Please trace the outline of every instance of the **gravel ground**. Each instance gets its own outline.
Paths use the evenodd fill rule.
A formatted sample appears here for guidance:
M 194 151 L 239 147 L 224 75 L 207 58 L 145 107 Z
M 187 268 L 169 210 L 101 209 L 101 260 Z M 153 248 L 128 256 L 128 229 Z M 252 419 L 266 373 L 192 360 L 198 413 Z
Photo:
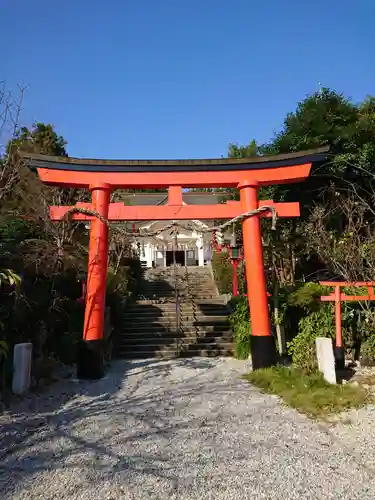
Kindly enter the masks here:
M 372 468 L 375 448 L 353 434 L 353 442 L 368 447 L 369 461 L 350 445 L 344 445 L 342 433 L 351 436 L 350 425 L 342 424 L 332 427 L 315 423 L 294 411 L 282 406 L 276 397 L 262 394 L 240 379 L 240 374 L 248 370 L 246 363 L 228 359 L 198 359 L 165 361 L 116 362 L 107 376 L 100 381 L 92 382 L 65 381 L 54 385 L 47 394 L 27 399 L 0 417 L 0 496 L 2 500 L 68 499 L 72 500 L 163 499 L 174 500 L 197 499 L 201 500 L 264 499 L 375 499 L 375 474 Z M 369 409 L 368 428 L 375 444 L 375 432 L 371 427 L 375 410 Z
M 361 463 L 366 467 L 375 473 L 375 405 L 369 405 L 368 407 L 357 410 L 353 410 L 342 414 L 341 419 L 345 424 L 335 425 L 331 426 L 329 430 L 335 439 L 343 443 L 346 449 L 354 458 L 357 462 Z

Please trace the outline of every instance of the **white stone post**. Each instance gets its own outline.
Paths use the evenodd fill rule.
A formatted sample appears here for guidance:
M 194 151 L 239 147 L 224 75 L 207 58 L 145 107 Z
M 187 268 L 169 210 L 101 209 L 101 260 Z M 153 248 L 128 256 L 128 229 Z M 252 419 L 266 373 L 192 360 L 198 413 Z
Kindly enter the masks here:
M 147 242 L 147 243 L 145 246 L 146 259 L 147 263 L 147 267 L 150 268 L 152 267 L 153 255 L 153 248 L 151 243 L 149 242 Z
M 204 258 L 207 262 L 211 262 L 212 260 L 212 251 L 210 245 L 210 243 L 204 242 Z
M 14 348 L 13 369 L 12 390 L 14 394 L 21 395 L 26 393 L 30 390 L 31 374 L 32 350 L 32 343 L 22 343 L 20 344 L 16 344 Z
M 318 365 L 319 370 L 323 375 L 324 379 L 331 384 L 336 384 L 336 375 L 334 354 L 333 349 L 332 340 L 329 338 L 318 337 L 316 340 L 316 349 Z
M 204 266 L 204 246 L 203 237 L 202 239 L 201 237 L 197 239 L 196 244 L 198 251 L 198 266 Z

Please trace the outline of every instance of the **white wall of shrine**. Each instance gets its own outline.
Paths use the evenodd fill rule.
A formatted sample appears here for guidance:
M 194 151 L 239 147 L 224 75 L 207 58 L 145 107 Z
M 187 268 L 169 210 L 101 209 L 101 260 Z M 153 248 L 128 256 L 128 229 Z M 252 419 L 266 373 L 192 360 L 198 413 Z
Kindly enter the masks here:
M 175 256 L 177 263 L 195 266 L 202 266 L 211 261 L 212 255 L 211 243 L 212 235 L 210 232 L 204 233 L 192 230 L 178 229 L 178 234 L 176 239 L 174 236 L 171 229 L 163 231 L 163 229 L 169 222 L 156 221 L 146 226 L 142 226 L 141 232 L 156 231 L 160 233 L 152 237 L 149 236 L 139 237 L 136 243 L 133 244 L 135 249 L 138 248 L 140 259 L 148 267 L 165 267 L 171 264 L 173 260 L 173 250 L 176 252 Z M 203 230 L 207 226 L 199 221 L 195 221 L 200 223 Z

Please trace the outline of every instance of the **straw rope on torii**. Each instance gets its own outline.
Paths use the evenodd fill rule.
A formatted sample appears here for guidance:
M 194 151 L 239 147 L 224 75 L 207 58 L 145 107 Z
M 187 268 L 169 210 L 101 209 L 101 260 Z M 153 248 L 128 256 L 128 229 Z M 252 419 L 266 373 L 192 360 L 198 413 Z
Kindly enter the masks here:
M 71 220 L 71 216 L 75 213 L 79 213 L 90 216 L 95 217 L 112 229 L 114 229 L 125 236 L 132 237 L 154 237 L 170 229 L 179 227 L 184 229 L 193 230 L 200 234 L 211 232 L 223 232 L 226 228 L 231 226 L 248 218 L 263 212 L 271 212 L 272 216 L 272 224 L 271 229 L 276 230 L 277 213 L 275 207 L 266 205 L 243 213 L 219 225 L 206 228 L 200 228 L 199 230 L 191 224 L 184 225 L 175 220 L 163 227 L 163 228 L 156 231 L 138 231 L 136 232 L 124 230 L 114 226 L 111 226 L 110 222 L 102 216 L 96 211 L 79 207 L 73 207 L 68 210 L 64 217 L 67 220 Z

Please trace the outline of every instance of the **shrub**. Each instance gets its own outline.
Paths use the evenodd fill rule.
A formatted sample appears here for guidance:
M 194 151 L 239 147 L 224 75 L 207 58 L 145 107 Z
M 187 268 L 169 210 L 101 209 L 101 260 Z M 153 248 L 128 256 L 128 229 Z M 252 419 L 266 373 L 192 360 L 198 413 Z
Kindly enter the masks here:
M 287 302 L 289 306 L 297 307 L 301 308 L 305 311 L 309 312 L 318 310 L 321 306 L 320 296 L 326 295 L 330 293 L 330 288 L 326 287 L 314 282 L 309 282 L 307 283 L 301 283 L 297 284 L 295 290 L 291 291 L 290 292 L 287 297 Z
M 308 314 L 300 320 L 298 333 L 294 339 L 288 343 L 288 350 L 292 357 L 293 364 L 306 373 L 311 373 L 315 371 L 317 367 L 315 341 L 316 337 L 334 337 L 335 328 L 334 327 L 334 320 L 333 309 L 330 304 L 324 304 L 318 310 Z
M 220 294 L 231 293 L 232 291 L 232 265 L 228 253 L 222 253 L 214 252 L 212 259 L 212 266 L 215 279 Z
M 230 321 L 234 335 L 235 345 L 235 357 L 238 359 L 247 359 L 250 354 L 250 339 L 251 333 L 249 309 L 248 301 L 246 297 L 240 297 L 236 299 L 233 299 L 231 304 L 233 308 L 233 312 L 230 316 Z
M 332 287 L 324 287 L 316 283 L 306 283 L 287 295 L 287 303 L 284 315 L 287 322 L 293 307 L 296 315 L 303 313 L 298 322 L 298 333 L 288 345 L 289 351 L 296 365 L 309 373 L 316 367 L 315 354 L 315 340 L 318 336 L 335 338 L 334 315 L 334 303 L 324 303 L 319 299 L 323 295 L 328 295 L 332 293 Z M 370 338 L 375 334 L 374 311 L 373 306 L 368 303 L 343 302 L 341 319 L 343 342 L 347 354 L 354 350 L 358 356 L 359 347 L 363 341 L 364 345 L 361 350 L 366 359 L 370 363 L 372 358 L 375 363 L 375 342 Z M 342 291 L 348 295 L 365 295 L 368 291 L 362 288 L 346 287 Z
M 360 352 L 361 356 L 361 363 L 366 366 L 375 366 L 375 334 L 372 334 L 368 336 L 368 337 L 363 343 L 361 346 Z
M 112 325 L 115 331 L 115 334 L 122 331 L 124 314 L 127 300 L 136 295 L 139 289 L 141 278 L 142 280 L 142 269 L 139 259 L 133 258 L 127 258 L 115 273 L 111 267 L 108 270 L 106 300 L 106 305 L 110 308 Z
M 321 302 L 320 297 L 329 294 L 331 289 L 313 282 L 297 284 L 294 290 L 289 290 L 286 294 L 286 298 L 284 311 L 284 315 L 288 322 L 288 316 L 294 315 L 298 320 L 298 326 L 297 333 L 294 337 L 288 344 L 288 351 L 292 358 L 294 365 L 306 373 L 311 373 L 315 371 L 317 367 L 315 341 L 316 337 L 328 337 L 333 338 L 335 334 L 333 304 Z

